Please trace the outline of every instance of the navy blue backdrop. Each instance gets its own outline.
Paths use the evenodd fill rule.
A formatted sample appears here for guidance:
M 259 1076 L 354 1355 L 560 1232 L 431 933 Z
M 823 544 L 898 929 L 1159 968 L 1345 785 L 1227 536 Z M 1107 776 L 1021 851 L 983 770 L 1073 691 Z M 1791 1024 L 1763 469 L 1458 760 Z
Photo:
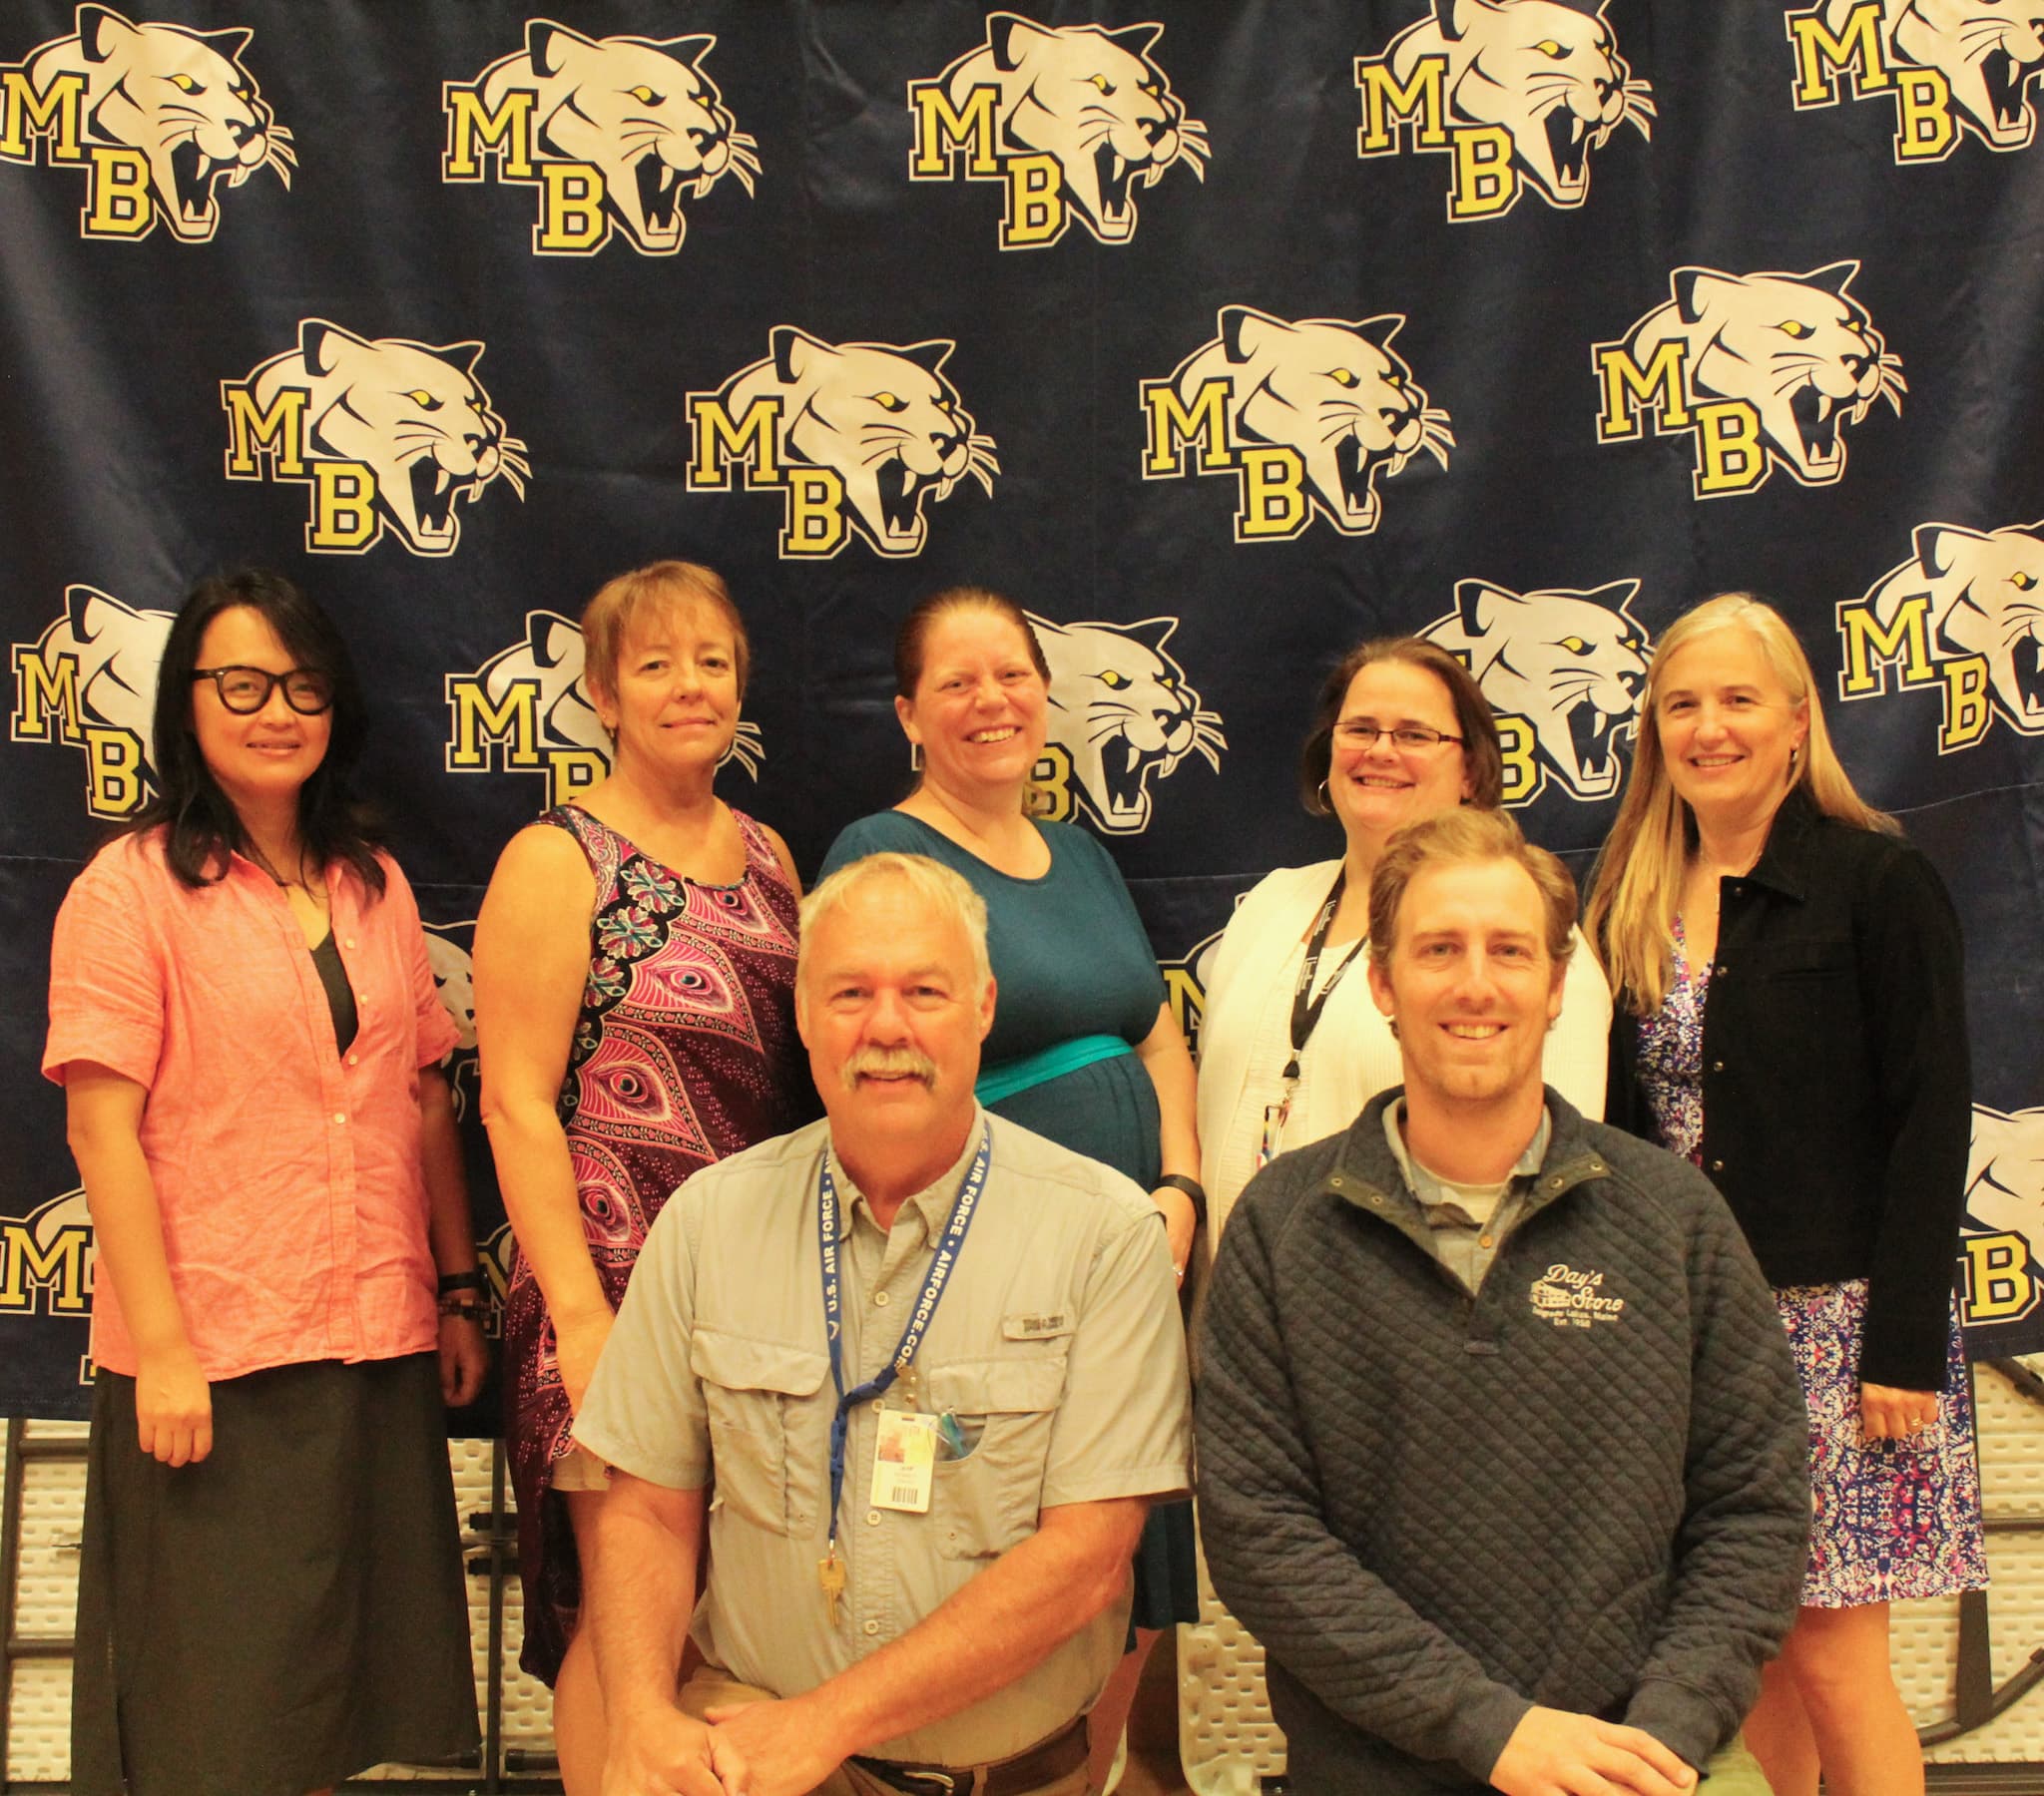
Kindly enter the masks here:
M 141 14 L 19 0 L 0 19 L 0 450 L 6 474 L 0 588 L 13 674 L 0 823 L 0 1076 L 10 1126 L 0 1177 L 0 1413 L 81 1414 L 90 1235 L 55 1089 L 38 1078 L 50 919 L 81 859 L 148 790 L 147 712 L 168 613 L 193 578 L 246 560 L 279 566 L 337 614 L 374 680 L 371 780 L 427 916 L 449 1006 L 465 1017 L 468 931 L 497 848 L 524 818 L 602 772 L 605 744 L 580 686 L 579 606 L 610 573 L 673 554 L 725 571 L 753 627 L 757 670 L 725 789 L 785 833 L 806 873 L 843 821 L 896 799 L 907 769 L 885 673 L 893 623 L 919 594 L 956 579 L 1003 587 L 1044 621 L 1057 706 L 1044 776 L 1123 865 L 1190 1026 L 1198 1026 L 1201 953 L 1258 875 L 1333 848 L 1290 799 L 1292 754 L 1320 672 L 1362 635 L 1422 629 L 1468 656 L 1506 726 L 1512 798 L 1533 836 L 1586 861 L 1611 819 L 1656 632 L 1710 591 L 1756 589 L 1788 611 L 1812 656 L 1846 764 L 1938 860 L 1966 920 L 1978 1109 L 1963 1286 L 1978 1347 L 2044 1341 L 2044 1054 L 2036 1022 L 2044 859 L 2044 185 L 2036 139 L 2038 24 L 1941 0 L 1696 5 L 1690 0 L 1319 0 L 1038 4 L 1026 16 L 948 0 L 603 0 L 556 7 L 168 0 Z M 466 1067 L 460 1067 L 483 1231 L 505 1252 Z

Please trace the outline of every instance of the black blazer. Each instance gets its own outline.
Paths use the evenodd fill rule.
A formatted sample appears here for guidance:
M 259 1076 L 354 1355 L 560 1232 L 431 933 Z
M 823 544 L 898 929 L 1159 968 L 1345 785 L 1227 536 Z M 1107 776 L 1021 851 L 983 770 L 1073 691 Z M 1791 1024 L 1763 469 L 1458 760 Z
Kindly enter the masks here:
M 1760 860 L 1748 876 L 1721 881 L 1721 933 L 1704 1017 L 1702 1167 L 1727 1197 L 1774 1286 L 1870 1279 L 1861 1380 L 1915 1390 L 1941 1390 L 1946 1382 L 1948 1315 L 1968 1156 L 1971 1096 L 1960 927 L 1946 890 L 1927 858 L 1904 840 L 1825 817 L 1798 787 L 1781 806 Z M 1613 1023 L 1608 1120 L 1651 1140 L 1658 1133 L 1638 1076 L 1638 1020 L 1620 1001 Z

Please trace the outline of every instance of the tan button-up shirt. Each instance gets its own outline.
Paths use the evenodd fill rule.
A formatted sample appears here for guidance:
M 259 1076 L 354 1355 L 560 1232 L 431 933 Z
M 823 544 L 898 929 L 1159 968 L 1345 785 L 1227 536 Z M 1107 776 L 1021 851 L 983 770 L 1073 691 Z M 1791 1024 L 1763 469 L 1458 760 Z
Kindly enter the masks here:
M 969 1452 L 938 1461 L 927 1514 L 873 1508 L 869 1502 L 878 1423 L 870 1401 L 852 1411 L 836 1543 L 849 1577 L 834 1627 L 816 1573 L 828 1540 L 828 1434 L 835 1403 L 822 1311 L 817 1186 L 828 1122 L 774 1139 L 694 1174 L 652 1228 L 574 1432 L 611 1465 L 671 1489 L 717 1488 L 709 1527 L 714 1571 L 694 1623 L 705 1654 L 743 1680 L 790 1695 L 812 1688 L 915 1625 L 1001 1554 L 1032 1534 L 1044 1507 L 1184 1491 L 1188 1486 L 1190 1404 L 1183 1337 L 1160 1212 L 1126 1177 L 996 1118 L 987 1187 L 919 1353 L 912 1388 L 897 1384 L 884 1401 L 954 1417 Z M 833 1154 L 840 1234 L 842 1378 L 847 1391 L 877 1375 L 896 1350 L 986 1120 L 981 1112 L 957 1164 L 905 1203 L 884 1235 Z M 1093 1701 L 1122 1652 L 1127 1603 L 1112 1605 L 1040 1665 L 990 1699 L 873 1749 L 896 1760 L 965 1765 L 1009 1756 L 1052 1734 Z

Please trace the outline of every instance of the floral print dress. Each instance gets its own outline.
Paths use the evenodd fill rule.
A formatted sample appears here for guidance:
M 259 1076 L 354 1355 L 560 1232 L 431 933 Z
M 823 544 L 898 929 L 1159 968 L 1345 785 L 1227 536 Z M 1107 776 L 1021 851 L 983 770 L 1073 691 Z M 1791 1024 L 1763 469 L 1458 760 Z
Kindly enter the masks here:
M 1812 1517 L 1810 1547 L 1801 1601 L 1805 1606 L 1836 1607 L 1944 1594 L 1987 1584 L 1970 1389 L 1954 1307 L 1946 1385 L 1933 1426 L 1911 1439 L 1868 1442 L 1860 1439 L 1858 1365 L 1869 1281 L 1779 1287 L 1775 1294 L 1808 1406 Z M 1711 968 L 1691 969 L 1680 917 L 1676 918 L 1671 986 L 1659 1012 L 1639 1020 L 1639 1071 L 1663 1146 L 1700 1164 L 1703 1133 L 1703 1035 Z

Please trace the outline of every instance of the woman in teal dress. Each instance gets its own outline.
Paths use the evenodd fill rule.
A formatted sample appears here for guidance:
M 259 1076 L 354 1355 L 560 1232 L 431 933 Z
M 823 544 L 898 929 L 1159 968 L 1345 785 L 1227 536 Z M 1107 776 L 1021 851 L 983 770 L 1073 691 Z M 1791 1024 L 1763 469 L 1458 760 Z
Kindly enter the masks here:
M 1193 1065 L 1145 933 L 1115 863 L 1094 837 L 1075 826 L 1037 821 L 1027 813 L 1030 774 L 1044 747 L 1049 674 L 1040 647 L 1020 607 L 990 590 L 950 588 L 920 603 L 903 622 L 895 643 L 896 710 L 922 772 L 916 788 L 898 807 L 853 822 L 834 841 L 818 877 L 862 855 L 892 849 L 927 855 L 960 872 L 986 900 L 997 1007 L 977 1090 L 987 1109 L 1122 1171 L 1150 1193 L 1165 1217 L 1173 1263 L 1182 1280 L 1205 1201 L 1199 1186 Z M 1135 1645 L 1093 1711 L 1094 1788 L 1104 1787 L 1144 1657 L 1161 1630 L 1198 1616 L 1191 1506 L 1182 1502 L 1155 1508 L 1136 1561 Z

